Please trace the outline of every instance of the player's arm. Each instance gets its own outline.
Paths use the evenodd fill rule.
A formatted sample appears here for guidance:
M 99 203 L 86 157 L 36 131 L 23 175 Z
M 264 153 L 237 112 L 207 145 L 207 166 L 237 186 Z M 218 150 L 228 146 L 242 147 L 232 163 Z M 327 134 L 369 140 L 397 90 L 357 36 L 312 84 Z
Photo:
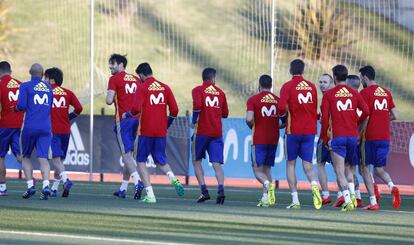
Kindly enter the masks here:
M 246 123 L 249 128 L 252 129 L 254 125 L 254 104 L 251 98 L 247 101 L 246 108 L 247 106 L 246 115 Z
M 393 96 L 392 96 L 391 92 L 388 91 L 388 92 L 390 99 L 389 107 L 390 109 L 390 121 L 397 120 L 398 116 L 397 111 L 395 104 L 393 100 Z
M 114 78 L 112 77 L 109 79 L 108 86 L 106 100 L 106 104 L 109 105 L 113 104 L 116 93 L 116 82 Z
M 15 111 L 25 111 L 27 108 L 27 97 L 28 95 L 26 90 L 26 86 L 22 85 L 21 84 L 19 91 L 18 101 L 16 106 Z
M 169 114 L 167 124 L 167 128 L 169 128 L 177 116 L 179 111 L 177 103 L 175 97 L 170 88 L 168 88 L 168 102 L 167 100 L 169 110 Z
M 361 116 L 360 116 L 359 120 L 360 124 L 362 122 L 369 116 L 370 112 L 367 104 L 363 97 L 358 93 L 357 92 L 358 100 L 358 107 L 362 112 Z
M 329 100 L 326 95 L 324 96 L 323 97 L 321 107 L 321 124 L 322 124 L 321 128 L 321 132 L 320 137 L 326 145 L 327 143 L 328 145 L 328 131 L 327 133 L 329 126 L 329 106 L 330 108 Z
M 197 124 L 200 112 L 201 112 L 202 108 L 202 97 L 199 90 L 196 88 L 195 87 L 192 91 L 193 109 L 191 125 L 192 128 L 194 128 L 194 125 Z
M 69 120 L 71 120 L 75 118 L 80 115 L 83 109 L 82 105 L 81 104 L 78 99 L 74 93 L 70 91 L 69 96 L 70 94 L 70 104 L 74 109 L 74 111 L 69 114 Z
M 222 114 L 222 118 L 227 118 L 229 114 L 229 110 L 227 101 L 226 96 L 223 92 L 223 101 Z
M 279 129 L 282 129 L 286 127 L 287 118 L 288 114 L 287 116 L 288 113 L 286 112 L 284 116 L 280 116 L 278 112 L 279 120 Z M 278 101 L 277 107 L 277 111 L 280 111 L 280 104 Z
M 286 84 L 282 86 L 280 90 L 279 110 L 279 116 L 282 117 L 286 115 L 287 111 L 287 103 L 289 98 L 289 94 L 288 87 Z

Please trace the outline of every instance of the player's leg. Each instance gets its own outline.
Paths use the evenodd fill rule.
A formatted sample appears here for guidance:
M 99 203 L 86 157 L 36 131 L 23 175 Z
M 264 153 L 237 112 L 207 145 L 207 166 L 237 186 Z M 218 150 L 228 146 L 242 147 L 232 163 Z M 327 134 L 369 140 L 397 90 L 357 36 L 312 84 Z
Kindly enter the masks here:
M 178 196 L 183 196 L 184 194 L 184 188 L 183 186 L 173 172 L 170 166 L 166 161 L 166 137 L 155 137 L 153 146 L 151 150 L 151 154 L 153 158 L 155 163 L 160 170 L 166 174 L 170 181 L 172 185 L 173 185 Z
M 345 175 L 348 183 L 348 187 L 350 194 L 352 202 L 355 208 L 357 207 L 357 203 L 355 193 L 354 175 L 353 170 L 354 166 L 352 166 L 352 164 L 347 161 L 345 163 Z
M 118 190 L 113 193 L 114 196 L 121 198 L 125 198 L 129 182 L 130 175 L 127 168 L 125 164 L 122 167 L 122 179 L 121 184 Z
M 277 144 L 272 145 L 270 145 L 272 144 L 266 145 L 266 158 L 264 163 L 263 170 L 267 177 L 267 179 L 269 183 L 267 190 L 270 205 L 275 205 L 276 200 L 275 195 L 275 186 L 274 186 L 271 172 L 271 168 L 274 166 L 276 154 L 277 146 Z M 266 187 L 266 182 L 265 185 Z
M 210 138 L 207 147 L 207 151 L 209 156 L 209 160 L 212 164 L 214 170 L 218 185 L 218 189 L 217 193 L 216 204 L 223 204 L 225 199 L 224 190 L 224 172 L 222 167 L 223 161 L 224 163 L 223 156 L 223 151 L 224 145 L 223 141 L 221 137 L 216 137 L 218 138 Z
M 48 159 L 48 158 L 52 157 L 51 146 L 52 139 L 52 135 L 49 133 L 39 133 L 37 137 L 36 144 L 36 154 L 40 165 L 40 169 L 42 177 L 43 182 L 42 185 L 42 191 L 40 197 L 41 200 L 47 200 L 50 195 L 51 195 L 51 191 L 49 186 L 50 182 L 49 183 L 50 171 L 50 165 Z
M 198 203 L 200 203 L 210 199 L 210 196 L 207 187 L 205 183 L 204 175 L 204 171 L 202 165 L 202 161 L 205 157 L 205 153 L 207 149 L 208 142 L 208 138 L 204 136 L 195 134 L 192 140 L 192 154 L 194 171 L 201 190 L 201 194 L 197 200 Z
M 27 188 L 27 190 L 23 193 L 22 198 L 26 199 L 31 197 L 32 196 L 36 193 L 35 185 L 33 177 L 33 168 L 30 159 L 31 154 L 35 146 L 35 139 L 32 134 L 33 133 L 28 130 L 22 130 L 19 141 L 20 149 L 21 149 L 22 163 L 22 168 L 26 178 Z
M 319 140 L 317 148 L 317 169 L 319 182 L 321 186 L 322 194 L 322 205 L 330 204 L 332 200 L 330 196 L 328 185 L 328 180 L 326 172 L 326 163 L 329 158 L 330 161 L 329 152 L 326 148 L 322 140 Z
M 134 199 L 140 200 L 141 198 L 141 194 L 144 188 L 144 184 L 137 170 L 137 166 L 133 158 L 133 153 L 130 151 L 122 155 L 122 157 L 124 165 L 124 169 L 125 169 L 127 173 L 123 173 L 123 184 L 128 175 L 128 180 L 130 175 L 131 178 L 132 177 L 134 184 L 135 189 L 134 194 Z
M 254 174 L 257 180 L 261 183 L 263 187 L 262 190 L 262 196 L 257 206 L 260 207 L 268 207 L 269 205 L 268 190 L 270 183 L 266 174 L 264 171 L 264 166 L 262 165 L 259 166 L 257 163 L 253 162 L 252 166 Z
M 6 168 L 5 164 L 4 159 L 7 153 L 9 146 L 9 134 L 10 129 L 5 128 L 1 128 L 0 131 L 0 196 L 6 196 L 8 195 L 7 191 L 6 182 Z
M 298 156 L 299 147 L 298 140 L 299 135 L 285 135 L 285 143 L 287 167 L 286 166 L 287 175 L 287 179 L 292 198 L 292 203 L 286 207 L 289 209 L 292 208 L 300 208 L 300 204 L 298 196 L 297 187 L 297 182 L 295 169 L 296 165 L 296 159 Z
M 146 195 L 142 201 L 148 203 L 156 203 L 156 200 L 150 180 L 150 176 L 147 168 L 146 165 L 147 160 L 153 146 L 153 138 L 150 137 L 140 136 L 138 138 L 137 150 L 136 153 L 137 167 L 140 176 L 144 184 L 144 187 L 146 191 Z
M 302 160 L 302 166 L 305 173 L 309 182 L 310 182 L 312 191 L 314 207 L 317 209 L 320 209 L 322 205 L 322 200 L 319 189 L 316 175 L 313 170 L 313 166 L 312 162 L 313 158 L 313 153 L 315 136 L 313 135 L 303 135 L 300 144 L 299 152 L 299 156 Z

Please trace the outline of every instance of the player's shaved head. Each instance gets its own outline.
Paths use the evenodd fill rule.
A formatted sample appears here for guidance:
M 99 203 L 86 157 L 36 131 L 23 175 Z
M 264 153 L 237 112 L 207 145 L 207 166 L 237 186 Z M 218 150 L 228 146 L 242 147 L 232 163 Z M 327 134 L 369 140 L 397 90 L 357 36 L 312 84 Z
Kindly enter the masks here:
M 205 82 L 209 81 L 214 82 L 215 80 L 216 74 L 216 70 L 213 68 L 205 68 L 202 73 L 202 80 Z
M 361 80 L 360 80 L 359 76 L 355 75 L 349 75 L 347 78 L 346 82 L 348 86 L 349 86 L 355 90 L 357 90 L 358 91 L 361 84 Z
M 265 75 L 260 76 L 259 81 L 260 87 L 264 89 L 271 89 L 272 85 L 272 78 L 268 75 L 265 74 Z
M 0 75 L 7 74 L 11 74 L 11 66 L 9 62 L 5 61 L 1 61 L 0 64 Z
M 42 65 L 38 63 L 34 63 L 34 65 L 33 63 L 29 71 L 29 72 L 32 77 L 38 77 L 42 78 L 43 76 L 43 67 Z

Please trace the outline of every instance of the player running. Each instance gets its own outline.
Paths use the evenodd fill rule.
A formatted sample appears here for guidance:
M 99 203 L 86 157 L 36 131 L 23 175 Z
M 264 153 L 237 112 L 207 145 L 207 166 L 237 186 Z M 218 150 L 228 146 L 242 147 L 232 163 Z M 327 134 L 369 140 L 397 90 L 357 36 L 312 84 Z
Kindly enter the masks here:
M 384 169 L 389 151 L 390 139 L 390 121 L 398 119 L 396 109 L 391 92 L 382 86 L 379 86 L 375 80 L 375 71 L 373 67 L 369 66 L 364 66 L 359 71 L 362 82 L 365 88 L 361 91 L 361 95 L 367 103 L 370 113 L 366 128 L 362 140 L 363 147 L 362 152 L 362 159 L 364 159 L 364 174 L 365 178 L 364 180 L 369 182 L 372 178 L 371 174 L 369 170 L 369 165 L 373 165 L 374 167 L 375 174 L 387 184 L 391 192 L 393 199 L 393 208 L 397 209 L 400 207 L 401 199 L 398 188 L 393 183 L 389 175 Z M 372 189 L 370 192 L 370 204 L 365 209 L 372 210 L 378 210 L 379 208 L 375 196 L 372 195 Z
M 167 175 L 179 196 L 184 195 L 184 189 L 181 183 L 175 176 L 166 160 L 166 140 L 167 130 L 174 120 L 178 113 L 178 107 L 174 96 L 169 86 L 155 79 L 151 68 L 148 63 L 142 63 L 136 68 L 136 72 L 143 83 L 139 86 L 133 103 L 132 110 L 125 112 L 121 117 L 128 118 L 135 115 L 141 114 L 140 126 L 138 130 L 138 140 L 136 152 L 137 156 L 138 167 L 144 183 L 147 194 L 142 201 L 148 203 L 156 203 L 156 199 L 150 181 L 150 177 L 146 165 L 147 158 L 151 154 L 156 166 Z M 167 118 L 167 106 L 170 113 Z
M 210 196 L 205 182 L 202 161 L 206 156 L 206 152 L 208 152 L 209 160 L 212 164 L 218 184 L 218 188 L 216 204 L 223 204 L 225 199 L 224 190 L 224 174 L 222 166 L 223 162 L 223 156 L 222 119 L 228 117 L 229 111 L 225 93 L 220 88 L 216 86 L 216 70 L 212 68 L 205 68 L 202 73 L 203 84 L 194 88 L 192 91 L 193 106 L 192 127 L 195 128 L 192 145 L 192 151 L 194 170 L 201 189 L 201 194 L 197 201 L 199 203 L 209 200 Z
M 56 197 L 57 195 L 59 185 L 62 180 L 63 188 L 62 197 L 69 197 L 69 192 L 73 184 L 68 178 L 62 161 L 66 158 L 70 136 L 70 120 L 76 118 L 83 110 L 82 106 L 73 92 L 68 89 L 61 86 L 63 82 L 63 72 L 58 68 L 54 67 L 45 70 L 45 82 L 50 83 L 53 90 L 53 103 L 51 112 L 52 134 L 52 142 L 51 146 L 52 154 L 52 163 L 55 169 L 54 174 L 55 181 L 54 182 L 51 189 L 51 197 Z M 73 112 L 69 113 L 69 105 L 75 108 Z
M 23 193 L 22 197 L 26 199 L 34 195 L 36 191 L 33 178 L 33 168 L 30 159 L 33 149 L 36 148 L 36 154 L 38 159 L 43 180 L 43 185 L 40 200 L 47 200 L 51 193 L 49 186 L 49 182 L 50 166 L 48 161 L 49 151 L 51 145 L 52 133 L 50 112 L 51 112 L 53 100 L 53 94 L 52 89 L 49 83 L 42 81 L 43 73 L 43 68 L 41 64 L 36 63 L 31 66 L 30 70 L 31 80 L 21 84 L 18 98 L 18 102 L 15 110 L 24 112 L 24 119 L 21 131 L 20 140 L 20 145 L 23 169 L 26 177 L 28 189 Z
M 293 76 L 291 80 L 285 83 L 280 90 L 280 101 L 279 106 L 280 110 L 279 115 L 283 116 L 287 113 L 287 124 L 286 128 L 285 141 L 287 156 L 287 178 L 292 197 L 292 203 L 286 208 L 291 209 L 296 209 L 300 208 L 300 204 L 298 196 L 296 175 L 295 170 L 296 160 L 298 156 L 302 159 L 303 168 L 306 175 L 311 184 L 313 197 L 313 202 L 316 209 L 321 209 L 322 203 L 316 176 L 312 169 L 312 162 L 313 156 L 315 135 L 317 132 L 317 92 L 316 87 L 313 83 L 308 81 L 303 78 L 304 69 L 305 65 L 303 61 L 299 59 L 295 59 L 290 64 L 290 74 Z
M 275 188 L 272 182 L 271 169 L 274 165 L 276 152 L 279 138 L 279 118 L 278 114 L 279 98 L 271 92 L 272 86 L 272 78 L 267 75 L 262 75 L 259 79 L 259 93 L 249 98 L 247 102 L 246 124 L 252 129 L 253 138 L 252 145 L 252 167 L 257 180 L 263 185 L 263 193 L 258 205 L 260 207 L 268 207 L 275 204 Z
M 367 106 L 360 95 L 346 84 L 346 80 L 348 75 L 348 71 L 346 67 L 342 65 L 337 65 L 332 69 L 334 79 L 336 86 L 325 93 L 322 102 L 321 110 L 322 114 L 322 123 L 321 136 L 325 144 L 327 144 L 331 152 L 331 156 L 333 161 L 339 187 L 344 197 L 345 201 L 341 211 L 347 211 L 353 210 L 356 205 L 356 200 L 354 196 L 351 198 L 350 192 L 354 193 L 353 175 L 345 172 L 345 162 L 350 162 L 356 150 L 357 145 L 358 127 L 358 122 L 362 121 L 368 116 L 368 110 Z M 359 119 L 357 114 L 356 109 L 360 109 L 363 113 Z
M 137 171 L 137 167 L 133 155 L 135 138 L 139 122 L 138 115 L 128 118 L 123 118 L 122 114 L 131 110 L 135 94 L 137 92 L 137 88 L 141 82 L 138 78 L 131 74 L 125 72 L 127 64 L 127 60 L 125 56 L 118 54 L 112 54 L 109 59 L 109 68 L 112 75 L 109 80 L 106 101 L 108 105 L 114 104 L 115 108 L 115 121 L 114 130 L 119 148 L 122 156 L 122 160 L 124 164 L 123 169 L 123 180 L 118 191 L 114 192 L 114 195 L 122 198 L 126 198 L 126 192 L 130 175 L 133 179 L 135 188 L 134 199 L 141 199 L 141 193 L 144 188 L 144 184 L 141 180 L 141 178 Z
M 6 61 L 0 61 L 0 108 L 1 112 L 0 121 L 0 196 L 6 196 L 8 195 L 6 183 L 6 168 L 4 160 L 7 153 L 10 147 L 10 149 L 20 163 L 21 161 L 19 145 L 20 129 L 22 125 L 23 116 L 22 112 L 16 113 L 11 110 L 16 106 L 21 82 L 12 77 L 11 74 L 12 73 L 10 64 Z

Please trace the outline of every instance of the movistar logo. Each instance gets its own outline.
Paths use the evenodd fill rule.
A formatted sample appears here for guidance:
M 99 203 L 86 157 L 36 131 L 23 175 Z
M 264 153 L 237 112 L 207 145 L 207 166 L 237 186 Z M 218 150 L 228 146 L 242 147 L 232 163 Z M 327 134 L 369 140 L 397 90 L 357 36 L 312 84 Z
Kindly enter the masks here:
M 48 105 L 49 101 L 48 100 L 48 96 L 47 94 L 43 94 L 43 95 L 41 98 L 39 94 L 35 94 L 34 97 L 34 104 L 47 105 Z
M 164 94 L 162 93 L 160 93 L 156 96 L 153 94 L 150 95 L 150 102 L 151 106 L 153 104 L 162 104 L 166 103 L 163 101 L 165 101 Z
M 66 101 L 65 97 L 60 97 L 58 101 L 56 98 L 53 98 L 53 103 L 52 107 L 55 108 L 65 108 L 67 107 L 66 102 Z
M 79 129 L 76 123 L 76 122 L 71 125 L 71 133 L 69 141 L 68 150 L 66 158 L 64 161 L 65 166 L 66 165 L 89 165 L 89 154 L 85 152 L 85 148 L 83 143 Z
M 136 83 L 132 83 L 130 84 L 126 83 L 125 86 L 125 93 L 128 94 L 133 94 L 135 93 L 137 89 L 137 85 Z
M 344 104 L 342 101 L 337 101 L 337 107 L 338 111 L 340 111 L 353 110 L 352 106 L 352 102 L 351 99 L 347 99 Z
M 205 103 L 207 107 L 219 107 L 219 100 L 217 96 L 214 96 L 212 100 L 210 96 L 207 96 L 205 100 Z
M 305 104 L 314 102 L 312 100 L 312 96 L 311 92 L 307 92 L 305 97 L 302 93 L 299 93 L 298 96 L 298 100 L 300 104 Z
M 9 91 L 8 96 L 8 98 L 10 102 L 15 101 L 17 101 L 18 100 L 19 90 L 16 90 L 16 91 L 14 94 L 13 91 Z
M 261 109 L 261 113 L 263 117 L 275 117 L 276 115 L 277 110 L 275 105 L 271 105 L 273 106 L 270 106 L 270 108 L 268 108 L 265 106 L 264 105 Z
M 387 99 L 385 98 L 383 98 L 382 102 L 381 100 L 381 103 L 379 99 L 375 99 L 374 104 L 374 109 L 377 110 L 388 110 L 388 106 Z

